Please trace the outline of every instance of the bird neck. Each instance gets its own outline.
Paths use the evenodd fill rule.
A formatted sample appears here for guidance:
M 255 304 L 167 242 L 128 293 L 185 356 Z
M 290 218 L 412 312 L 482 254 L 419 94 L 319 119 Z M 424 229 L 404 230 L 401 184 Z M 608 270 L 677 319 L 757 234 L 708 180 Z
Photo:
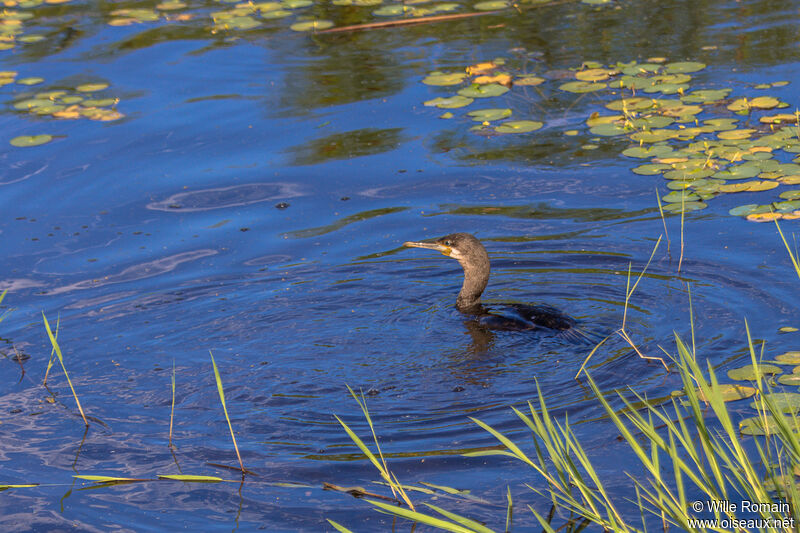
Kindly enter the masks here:
M 480 305 L 480 297 L 488 283 L 490 269 L 490 265 L 488 257 L 480 259 L 477 263 L 469 263 L 460 261 L 464 270 L 464 282 L 457 298 L 456 305 L 457 309 L 462 310 L 466 310 L 474 307 Z

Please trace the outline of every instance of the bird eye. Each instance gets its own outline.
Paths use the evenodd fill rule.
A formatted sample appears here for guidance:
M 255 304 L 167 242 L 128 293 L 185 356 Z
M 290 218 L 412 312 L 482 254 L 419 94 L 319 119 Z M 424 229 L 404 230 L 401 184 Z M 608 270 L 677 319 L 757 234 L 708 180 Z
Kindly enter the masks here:
M 446 242 L 445 240 L 445 245 L 448 246 L 452 246 L 452 242 L 448 240 Z

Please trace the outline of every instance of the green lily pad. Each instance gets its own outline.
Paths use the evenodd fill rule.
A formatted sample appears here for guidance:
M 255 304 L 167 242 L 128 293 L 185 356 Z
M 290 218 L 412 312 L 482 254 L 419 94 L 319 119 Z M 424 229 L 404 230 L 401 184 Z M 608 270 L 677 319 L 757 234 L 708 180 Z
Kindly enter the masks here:
M 514 80 L 513 84 L 519 86 L 534 86 L 539 85 L 546 80 L 543 78 L 531 75 L 524 75 Z
M 630 98 L 625 98 L 613 101 L 604 106 L 608 109 L 615 111 L 621 111 L 625 109 L 629 111 L 640 111 L 652 108 L 654 104 L 652 99 L 637 97 Z
M 590 128 L 590 132 L 595 135 L 604 136 L 616 136 L 626 134 L 630 131 L 623 126 L 619 124 L 615 123 L 608 123 L 606 124 L 601 124 L 594 126 Z
M 778 411 L 786 413 L 795 413 L 800 412 L 800 393 L 784 392 L 774 392 L 763 395 L 771 399 Z M 749 405 L 753 408 L 760 408 L 760 402 L 755 401 Z
M 45 82 L 44 78 L 38 77 L 28 77 L 26 78 L 21 78 L 16 80 L 16 84 L 27 85 L 35 85 Z
M 699 90 L 693 91 L 682 98 L 682 101 L 686 103 L 707 103 L 720 101 L 726 98 L 733 89 L 728 89 L 710 90 L 707 89 L 703 90 Z
M 473 8 L 478 11 L 486 11 L 501 10 L 506 8 L 510 5 L 508 1 L 504 0 L 490 0 L 488 1 L 480 2 L 475 4 Z
M 492 83 L 487 84 L 473 84 L 458 91 L 458 94 L 465 97 L 474 98 L 481 98 L 499 96 L 509 91 L 509 88 L 503 85 Z
M 508 121 L 499 125 L 494 128 L 497 133 L 525 133 L 535 131 L 543 127 L 544 124 L 542 122 L 526 120 L 522 120 L 520 121 Z
M 103 90 L 109 87 L 109 84 L 105 83 L 87 83 L 89 84 L 78 85 L 75 89 L 80 92 L 94 92 L 98 91 Z
M 733 208 L 729 210 L 729 214 L 735 216 L 746 216 L 750 214 L 762 211 L 763 206 L 756 204 L 748 204 Z
M 586 93 L 601 90 L 607 87 L 607 83 L 600 83 L 584 81 L 575 81 L 562 84 L 559 88 L 561 90 L 576 93 Z
M 668 169 L 673 168 L 669 165 L 665 164 L 657 164 L 651 163 L 649 164 L 644 164 L 634 168 L 632 171 L 637 174 L 644 175 L 653 175 L 658 174 Z
M 291 25 L 290 29 L 298 32 L 305 31 L 314 31 L 327 29 L 333 27 L 333 22 L 328 20 L 308 20 L 310 21 L 299 22 Z
M 445 73 L 436 71 L 431 73 L 422 80 L 422 83 L 434 86 L 445 86 L 456 85 L 462 82 L 466 78 L 467 74 L 463 72 Z
M 672 148 L 666 145 L 659 145 L 655 146 L 633 146 L 623 150 L 622 155 L 630 157 L 639 158 L 664 157 L 672 152 Z
M 668 73 L 687 73 L 700 71 L 706 67 L 705 63 L 695 62 L 673 62 L 665 65 L 665 71 Z
M 481 122 L 498 120 L 509 117 L 512 113 L 512 110 L 507 108 L 503 109 L 484 109 L 471 111 L 466 114 L 474 120 Z
M 471 98 L 459 95 L 455 95 L 450 97 L 438 97 L 424 102 L 424 105 L 430 107 L 434 107 L 450 109 L 463 107 L 471 104 L 474 100 Z
M 727 375 L 730 379 L 737 380 L 744 380 L 755 381 L 756 377 L 756 368 L 751 364 L 739 368 L 728 370 Z M 776 374 L 780 374 L 782 371 L 780 367 L 768 364 L 761 364 L 757 366 L 759 371 L 762 376 Z
M 14 138 L 9 141 L 12 146 L 19 147 L 30 147 L 37 146 L 45 144 L 49 142 L 53 139 L 53 136 L 46 134 L 39 134 L 41 135 L 25 136 L 19 136 Z
M 683 203 L 667 203 L 662 207 L 663 211 L 672 213 L 689 212 L 701 210 L 706 208 L 709 206 L 705 202 L 699 201 L 688 201 Z
M 768 434 L 766 433 L 774 434 L 779 428 L 777 421 L 770 415 L 766 415 L 766 428 L 765 425 L 765 419 L 759 416 L 749 418 L 739 421 L 739 430 L 742 435 L 762 436 Z M 787 425 L 792 428 L 795 427 L 795 423 L 791 417 L 783 417 Z
M 775 357 L 775 360 L 780 363 L 796 365 L 800 364 L 800 351 L 789 351 Z
M 796 374 L 787 374 L 779 376 L 777 380 L 779 384 L 787 386 L 800 386 L 800 374 Z

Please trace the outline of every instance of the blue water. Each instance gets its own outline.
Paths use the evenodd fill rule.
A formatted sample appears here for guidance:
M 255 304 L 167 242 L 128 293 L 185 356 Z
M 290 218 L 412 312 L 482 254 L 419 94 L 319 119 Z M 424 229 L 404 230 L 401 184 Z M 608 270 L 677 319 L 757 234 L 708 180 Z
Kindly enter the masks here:
M 523 406 L 541 388 L 555 414 L 567 414 L 604 475 L 624 495 L 630 488 L 615 433 L 585 385 L 572 379 L 591 348 L 555 336 L 475 332 L 452 306 L 462 279 L 459 264 L 430 251 L 402 249 L 402 243 L 464 230 L 477 234 L 491 254 L 493 271 L 485 302 L 539 302 L 557 306 L 603 337 L 621 325 L 628 267 L 641 272 L 664 228 L 654 196 L 668 193 L 661 178 L 630 173 L 640 162 L 619 155 L 628 142 L 593 138 L 582 123 L 598 107 L 593 97 L 561 93 L 508 101 L 515 108 L 537 107 L 547 122 L 542 131 L 514 138 L 474 136 L 463 121 L 445 121 L 421 102 L 445 93 L 419 82 L 430 70 L 458 68 L 526 48 L 533 72 L 556 74 L 591 59 L 605 63 L 658 56 L 708 63 L 693 84 L 751 94 L 754 82 L 786 80 L 791 84 L 768 92 L 797 107 L 797 9 L 774 12 L 767 1 L 662 6 L 659 2 L 620 3 L 603 9 L 574 4 L 456 22 L 325 36 L 296 33 L 280 20 L 261 30 L 211 35 L 208 14 L 224 4 L 194 4 L 195 20 L 178 24 L 174 34 L 157 33 L 163 22 L 112 28 L 93 2 L 31 9 L 48 40 L 0 52 L 0 69 L 46 78 L 42 86 L 0 86 L 0 235 L 4 244 L 0 280 L 9 314 L 0 325 L 0 483 L 40 483 L 34 488 L 7 490 L 0 495 L 0 524 L 19 531 L 330 530 L 326 517 L 359 531 L 388 530 L 393 521 L 350 495 L 322 489 L 323 482 L 388 494 L 375 471 L 331 415 L 337 414 L 366 440 L 370 431 L 346 387 L 364 391 L 382 447 L 399 480 L 469 488 L 483 503 L 443 494 L 429 501 L 503 529 L 506 486 L 512 487 L 520 531 L 536 525 L 525 504 L 547 513 L 550 504 L 523 485 L 543 481 L 509 458 L 464 459 L 460 453 L 496 445 L 496 440 L 467 419 L 476 416 L 534 449 L 509 405 Z M 779 326 L 797 326 L 796 276 L 774 226 L 727 215 L 732 206 L 772 201 L 770 192 L 729 195 L 711 200 L 708 209 L 686 215 L 680 273 L 680 217 L 667 217 L 669 252 L 665 235 L 628 309 L 628 328 L 642 353 L 674 352 L 673 332 L 690 337 L 689 282 L 698 353 L 717 367 L 746 363 L 744 319 L 771 354 L 797 348 L 795 336 L 777 334 Z M 33 117 L 11 107 L 24 94 L 103 80 L 126 118 L 106 123 Z M 659 364 L 642 361 L 619 337 L 612 337 L 587 365 L 604 391 L 632 387 L 653 398 L 665 397 L 681 383 Z M 243 483 L 195 484 L 162 481 L 95 488 L 71 477 L 76 474 L 152 478 L 159 474 L 203 474 L 238 480 L 237 473 L 207 463 L 238 464 L 216 390 L 209 349 L 218 363 L 244 466 L 256 473 Z M 55 327 L 72 382 L 92 423 L 86 434 L 60 366 L 49 371 L 49 391 L 41 386 L 51 349 L 40 313 Z M 41 147 L 12 148 L 10 138 L 43 133 L 60 136 Z M 176 382 L 173 455 L 168 446 L 173 363 Z M 69 25 L 79 33 L 58 50 L 53 44 Z M 797 221 L 784 221 L 784 232 L 795 233 Z

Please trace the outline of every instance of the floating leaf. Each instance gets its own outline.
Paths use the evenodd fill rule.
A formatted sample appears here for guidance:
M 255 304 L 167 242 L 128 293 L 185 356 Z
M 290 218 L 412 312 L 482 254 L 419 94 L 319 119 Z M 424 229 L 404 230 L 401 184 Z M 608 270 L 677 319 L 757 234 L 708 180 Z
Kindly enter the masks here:
M 175 480 L 189 482 L 218 482 L 225 481 L 221 478 L 213 476 L 191 475 L 158 475 L 158 479 L 162 479 Z
M 800 374 L 796 374 L 788 374 L 779 376 L 777 380 L 779 384 L 790 386 L 800 386 Z
M 455 95 L 450 97 L 440 97 L 424 102 L 424 105 L 429 107 L 434 106 L 440 108 L 446 108 L 448 109 L 464 107 L 470 104 L 475 100 L 459 95 Z
M 522 120 L 520 121 L 507 121 L 495 127 L 495 131 L 499 133 L 525 133 L 534 131 L 539 129 L 544 126 L 542 122 L 526 120 Z
M 462 82 L 468 74 L 459 72 L 451 73 L 445 73 L 436 71 L 431 73 L 422 80 L 422 83 L 434 86 L 445 86 L 456 85 Z
M 103 90 L 109 87 L 109 84 L 105 83 L 87 83 L 89 84 L 78 85 L 75 89 L 80 92 L 94 92 L 98 91 Z
M 473 8 L 478 11 L 486 11 L 501 10 L 506 8 L 510 5 L 508 1 L 504 0 L 490 0 L 488 1 L 481 2 L 474 4 Z
M 709 206 L 705 203 L 700 201 L 689 201 L 682 203 L 669 203 L 663 206 L 663 210 L 666 212 L 675 213 L 686 212 L 690 212 L 704 209 Z
M 506 86 L 511 86 L 511 77 L 509 74 L 501 73 L 493 76 L 489 75 L 484 75 L 474 78 L 473 83 L 484 85 L 483 84 L 497 83 Z
M 800 364 L 800 351 L 789 351 L 775 357 L 775 360 L 780 363 L 796 365 Z
M 579 71 L 575 73 L 575 78 L 582 81 L 591 82 L 604 81 L 615 75 L 621 73 L 618 70 L 601 68 L 592 68 L 585 70 Z
M 786 413 L 796 413 L 800 411 L 800 393 L 786 392 L 773 392 L 762 395 L 766 398 L 767 397 L 772 400 L 777 410 Z M 761 405 L 759 401 L 754 401 L 749 406 L 753 408 L 757 408 Z
M 483 85 L 477 84 L 473 84 L 470 86 L 462 89 L 458 91 L 458 94 L 465 97 L 474 98 L 480 98 L 498 96 L 504 94 L 509 91 L 509 88 L 499 84 L 492 83 Z
M 664 170 L 672 168 L 670 165 L 664 164 L 644 164 L 632 169 L 634 173 L 642 175 L 654 175 L 663 172 Z
M 762 376 L 766 375 L 779 374 L 782 372 L 781 368 L 777 366 L 768 364 L 761 364 L 755 367 L 751 364 L 739 368 L 728 370 L 727 375 L 730 379 L 737 380 L 747 380 L 754 381 L 756 378 L 756 368 Z
M 38 146 L 49 142 L 54 138 L 50 135 L 46 134 L 39 134 L 41 135 L 25 136 L 19 136 L 14 138 L 9 141 L 11 145 L 18 147 L 29 147 Z
M 780 327 L 778 331 L 782 333 L 786 333 L 795 332 L 799 330 L 798 328 L 789 326 L 784 326 L 786 327 Z
M 669 73 L 687 73 L 700 71 L 706 67 L 705 63 L 695 62 L 673 62 L 665 65 L 665 71 Z
M 313 31 L 322 30 L 330 28 L 334 25 L 332 21 L 326 20 L 309 20 L 311 21 L 299 22 L 291 25 L 290 29 L 298 32 L 305 31 Z
M 729 214 L 735 216 L 745 216 L 762 210 L 763 206 L 756 204 L 748 204 L 733 208 L 729 210 Z
M 764 423 L 764 419 L 760 416 L 753 417 L 742 420 L 739 423 L 739 431 L 744 435 L 762 436 L 767 434 L 767 432 L 772 434 L 779 430 L 779 427 L 777 422 L 773 416 L 768 414 L 766 417 L 766 429 Z M 786 425 L 791 428 L 796 426 L 791 417 L 784 417 Z
M 511 109 L 506 108 L 504 109 L 484 109 L 471 111 L 467 113 L 473 120 L 481 122 L 498 120 L 509 117 L 512 113 Z
M 748 221 L 759 222 L 768 222 L 776 220 L 782 218 L 782 215 L 779 213 L 754 213 L 746 216 Z
M 17 79 L 16 82 L 17 84 L 26 85 L 34 85 L 42 83 L 45 81 L 44 78 L 38 77 L 29 77 L 25 78 Z
M 514 85 L 523 86 L 535 86 L 542 83 L 546 80 L 540 77 L 534 76 L 523 76 L 514 80 L 513 83 Z
M 601 90 L 607 87 L 607 83 L 597 83 L 582 81 L 576 81 L 572 82 L 568 82 L 563 84 L 558 88 L 562 90 L 575 93 L 586 93 Z

